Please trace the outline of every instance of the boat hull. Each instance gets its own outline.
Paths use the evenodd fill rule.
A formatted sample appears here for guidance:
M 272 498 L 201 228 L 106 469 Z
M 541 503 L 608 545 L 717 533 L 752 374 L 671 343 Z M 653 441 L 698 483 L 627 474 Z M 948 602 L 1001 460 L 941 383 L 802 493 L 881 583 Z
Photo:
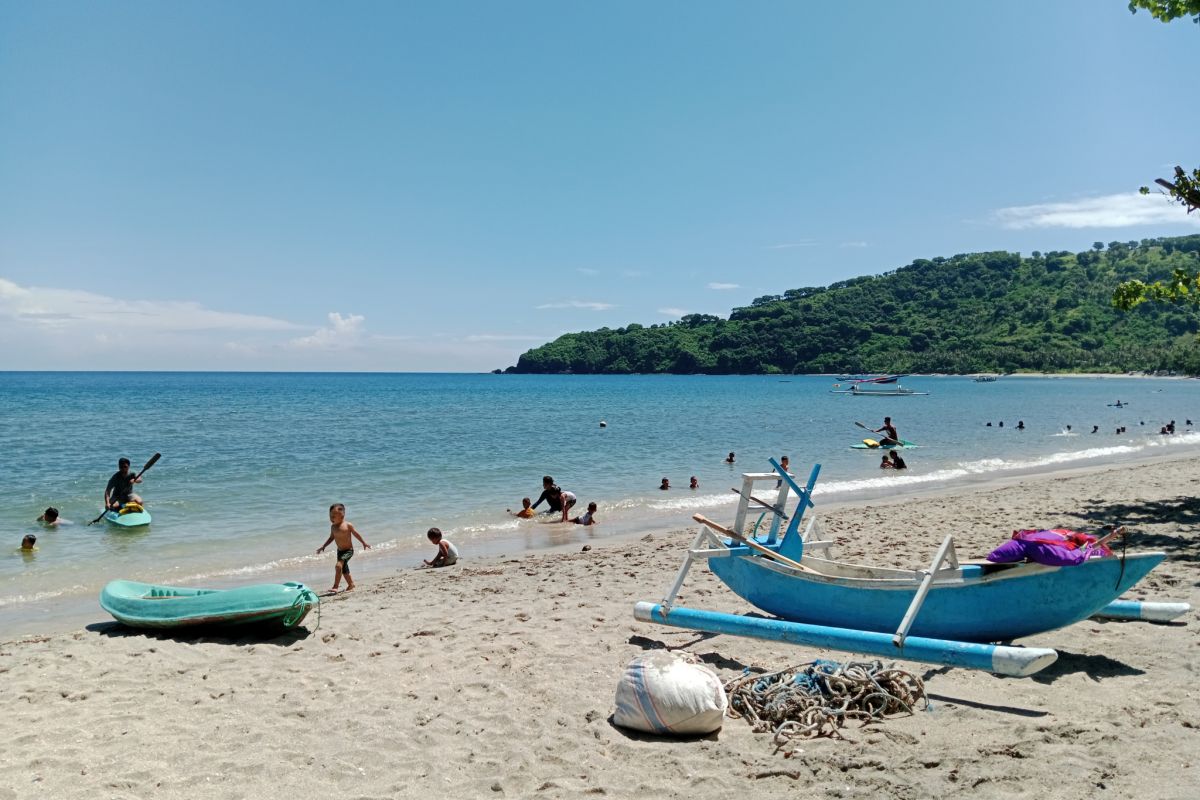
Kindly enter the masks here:
M 934 582 L 909 632 L 912 636 L 971 642 L 1003 642 L 1071 625 L 1096 613 L 1134 585 L 1166 556 L 1157 552 L 1090 560 L 1078 566 L 1051 567 L 1035 564 L 995 566 L 965 565 L 957 578 Z M 920 584 L 921 573 L 914 572 L 905 577 L 864 578 L 832 574 L 807 574 L 756 555 L 709 559 L 709 567 L 729 588 L 759 609 L 788 621 L 891 634 L 897 630 Z M 806 558 L 801 563 L 818 565 L 823 562 Z M 899 571 L 880 570 L 889 575 Z
M 850 445 L 850 449 L 863 450 L 880 450 L 903 449 L 915 449 L 920 446 L 906 440 L 901 440 L 901 444 L 881 444 L 869 445 L 864 442 Z
M 152 517 L 148 511 L 133 512 L 124 514 L 111 510 L 104 513 L 104 519 L 109 523 L 120 528 L 134 528 L 147 526 L 151 523 Z
M 231 625 L 277 621 L 285 627 L 292 627 L 300 623 L 311 608 L 319 602 L 315 592 L 300 583 L 263 584 L 228 590 L 217 590 L 153 585 L 130 581 L 116 580 L 106 585 L 100 595 L 100 606 L 120 622 L 132 627 L 158 629 L 175 629 L 201 625 Z

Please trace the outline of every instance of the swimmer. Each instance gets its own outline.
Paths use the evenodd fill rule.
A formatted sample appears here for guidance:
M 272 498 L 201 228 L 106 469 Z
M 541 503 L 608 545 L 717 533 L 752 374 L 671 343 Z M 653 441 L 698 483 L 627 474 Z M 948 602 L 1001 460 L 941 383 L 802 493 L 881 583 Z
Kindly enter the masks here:
M 32 534 L 27 534 L 22 540 L 20 548 L 22 552 L 32 552 L 38 549 L 36 546 L 37 537 Z
M 889 460 L 888 455 L 884 454 L 882 457 L 879 469 L 894 469 L 893 463 Z
M 735 463 L 735 453 L 731 451 L 725 460 L 725 463 L 731 464 Z
M 659 488 L 661 490 L 670 490 L 669 480 L 666 476 L 661 479 L 661 484 Z
M 689 488 L 694 490 L 699 488 L 699 483 L 696 477 L 691 475 Z
M 64 524 L 71 524 L 66 520 L 61 518 L 57 509 L 53 507 L 49 507 L 35 520 L 41 523 L 47 527 L 57 527 Z
M 517 512 L 512 512 L 511 509 L 507 509 L 508 513 L 512 514 L 518 518 L 525 519 L 534 517 L 537 514 L 531 505 L 531 501 L 529 497 L 526 497 L 522 499 L 522 509 Z
M 1019 420 L 1017 427 L 1018 430 L 1024 430 L 1025 428 L 1023 421 L 1024 420 Z

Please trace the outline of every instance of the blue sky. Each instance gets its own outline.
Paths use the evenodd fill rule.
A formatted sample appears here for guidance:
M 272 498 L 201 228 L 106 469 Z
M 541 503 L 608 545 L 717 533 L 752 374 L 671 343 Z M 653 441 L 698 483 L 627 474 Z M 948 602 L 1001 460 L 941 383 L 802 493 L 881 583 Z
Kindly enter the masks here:
M 1138 198 L 1135 190 L 1178 165 L 1200 165 L 1200 111 L 1194 78 L 1200 26 L 1129 14 L 1124 0 L 868 3 L 598 3 L 0 2 L 0 342 L 0 369 L 483 370 L 513 364 L 520 353 L 563 332 L 670 320 L 688 312 L 724 314 L 758 296 L 893 269 L 920 258 L 983 250 L 1084 249 L 1094 242 L 1200 232 L 1200 219 L 1158 197 Z

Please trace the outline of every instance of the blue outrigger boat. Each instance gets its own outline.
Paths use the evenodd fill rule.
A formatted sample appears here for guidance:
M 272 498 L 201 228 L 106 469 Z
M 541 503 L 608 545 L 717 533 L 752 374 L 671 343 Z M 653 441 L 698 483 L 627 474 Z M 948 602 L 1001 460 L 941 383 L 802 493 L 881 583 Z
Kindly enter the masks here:
M 1186 603 L 1140 603 L 1116 600 L 1166 557 L 1161 551 L 1091 559 L 1077 566 L 1053 567 L 1032 563 L 959 563 L 948 535 L 928 569 L 909 570 L 848 564 L 830 558 L 831 541 L 822 541 L 815 517 L 801 534 L 800 526 L 821 466 L 816 464 L 806 486 L 801 487 L 772 460 L 775 472 L 746 474 L 734 526 L 730 529 L 695 514 L 702 526 L 669 593 L 661 603 L 638 602 L 634 614 L 640 620 L 710 632 L 747 636 L 924 662 L 980 669 L 1025 677 L 1051 664 L 1058 656 L 1053 649 L 1010 646 L 1012 640 L 1074 624 L 1091 616 L 1168 621 L 1190 609 Z M 673 603 L 696 558 L 706 559 L 712 572 L 738 595 L 778 619 L 767 619 L 684 608 Z M 744 533 L 750 501 L 775 515 L 764 540 Z M 753 483 L 783 478 L 774 504 L 753 497 Z M 784 511 L 791 490 L 800 501 L 789 520 Z M 781 539 L 778 532 L 784 519 L 789 523 Z

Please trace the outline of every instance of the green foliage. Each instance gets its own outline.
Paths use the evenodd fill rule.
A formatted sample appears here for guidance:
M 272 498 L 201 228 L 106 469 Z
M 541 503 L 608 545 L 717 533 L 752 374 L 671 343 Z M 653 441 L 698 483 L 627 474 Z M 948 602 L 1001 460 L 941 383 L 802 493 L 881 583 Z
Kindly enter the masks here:
M 1200 24 L 1200 0 L 1131 0 L 1128 5 L 1130 12 L 1136 14 L 1139 8 L 1146 10 L 1155 18 L 1165 23 L 1184 16 L 1192 15 L 1194 20 Z
M 1166 194 L 1186 208 L 1188 214 L 1200 207 L 1200 168 L 1194 169 L 1190 177 L 1182 167 L 1175 166 L 1174 182 L 1163 179 L 1156 179 L 1156 183 L 1166 189 Z M 1150 190 L 1148 187 L 1142 187 L 1138 190 L 1144 195 L 1149 194 Z
M 571 333 L 525 353 L 509 371 L 527 373 L 681 373 L 732 374 L 862 372 L 1100 371 L 1168 370 L 1200 374 L 1197 315 L 1182 307 L 1131 304 L 1129 313 L 1118 312 L 1112 299 L 1119 285 L 1137 282 L 1148 287 L 1158 282 L 1187 286 L 1187 295 L 1200 303 L 1200 283 L 1185 280 L 1200 272 L 1200 235 L 1110 244 L 1078 253 L 1052 251 L 1024 259 L 1014 253 L 992 252 L 916 261 L 895 271 L 760 297 L 747 306 L 733 309 L 727 319 L 708 315 L 688 315 L 676 323 Z

